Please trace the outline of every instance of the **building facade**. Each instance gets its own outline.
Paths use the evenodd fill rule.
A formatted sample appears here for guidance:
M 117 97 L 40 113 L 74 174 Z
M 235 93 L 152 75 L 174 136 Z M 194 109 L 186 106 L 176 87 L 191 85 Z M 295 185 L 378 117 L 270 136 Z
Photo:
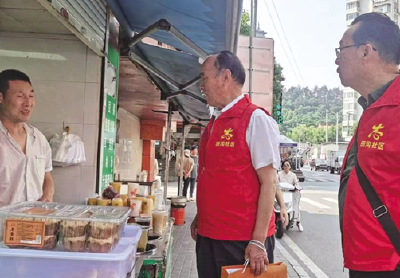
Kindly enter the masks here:
M 379 12 L 384 13 L 389 16 L 392 20 L 398 24 L 399 16 L 399 0 L 346 0 L 346 22 L 347 26 L 350 26 L 354 19 L 360 15 L 365 13 L 372 12 Z M 360 96 L 359 93 L 350 88 L 344 88 L 343 105 L 343 124 L 342 135 L 346 141 L 350 141 L 354 124 L 358 122 L 360 118 L 362 113 L 362 109 L 357 100 Z

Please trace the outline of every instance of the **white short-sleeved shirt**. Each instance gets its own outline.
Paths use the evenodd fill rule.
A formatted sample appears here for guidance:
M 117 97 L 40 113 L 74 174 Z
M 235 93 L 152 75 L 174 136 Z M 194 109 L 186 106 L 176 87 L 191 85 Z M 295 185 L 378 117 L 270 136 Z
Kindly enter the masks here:
M 43 186 L 45 173 L 52 171 L 51 149 L 49 144 L 43 134 L 35 128 L 27 124 L 23 124 L 27 133 L 26 152 L 26 156 L 22 151 L 20 146 L 9 134 L 7 130 L 0 121 L 0 207 L 13 204 L 24 201 L 37 201 L 43 194 Z
M 257 170 L 268 165 L 272 164 L 275 169 L 279 171 L 281 162 L 279 147 L 280 132 L 277 124 L 275 120 L 260 109 L 256 109 L 252 114 L 246 133 L 246 141 L 250 151 L 253 167 Z M 245 96 L 242 94 L 224 108 L 220 110 L 214 110 L 213 114 L 216 118 L 233 107 L 236 104 Z

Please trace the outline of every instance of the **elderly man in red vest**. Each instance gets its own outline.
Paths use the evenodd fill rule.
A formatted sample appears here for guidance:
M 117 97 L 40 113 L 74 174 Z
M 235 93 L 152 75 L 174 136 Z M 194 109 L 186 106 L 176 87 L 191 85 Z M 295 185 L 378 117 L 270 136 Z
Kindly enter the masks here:
M 358 128 L 349 145 L 343 164 L 339 195 L 339 209 L 344 259 L 344 267 L 349 268 L 350 278 L 400 278 L 400 165 L 398 161 L 400 154 L 400 81 L 399 75 L 400 53 L 400 33 L 399 26 L 386 15 L 378 13 L 367 13 L 356 18 L 349 29 L 345 32 L 340 42 L 340 47 L 336 49 L 338 72 L 343 85 L 350 87 L 361 94 L 359 104 L 363 107 L 364 111 L 359 122 Z
M 245 71 L 239 59 L 230 51 L 224 51 L 207 58 L 202 67 L 202 76 L 200 88 L 203 92 L 209 105 L 215 108 L 214 114 L 201 138 L 199 153 L 197 203 L 198 213 L 191 226 L 192 237 L 196 242 L 197 265 L 199 278 L 220 278 L 222 265 L 242 264 L 248 259 L 253 273 L 258 277 L 264 270 L 269 261 L 273 261 L 274 235 L 275 229 L 273 207 L 276 184 L 276 171 L 280 165 L 279 144 L 279 130 L 276 123 L 265 110 L 254 105 L 242 91 L 245 80 Z

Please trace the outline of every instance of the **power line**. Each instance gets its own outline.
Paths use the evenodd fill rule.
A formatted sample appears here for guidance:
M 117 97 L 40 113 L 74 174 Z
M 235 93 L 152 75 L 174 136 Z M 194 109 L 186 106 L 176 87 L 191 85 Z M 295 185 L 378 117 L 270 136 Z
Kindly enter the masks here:
M 286 57 L 288 60 L 290 66 L 299 84 L 300 83 L 301 83 L 296 71 L 295 70 L 293 66 L 285 48 L 282 42 L 282 40 L 276 27 L 272 16 L 270 12 L 269 7 L 266 1 L 267 0 L 264 0 L 264 4 L 266 5 L 267 9 L 267 11 L 271 20 L 272 24 L 279 39 L 279 41 L 284 51 L 284 53 Z
M 289 49 L 293 58 L 295 65 L 302 80 L 304 84 L 306 84 L 299 68 L 297 62 L 295 58 L 289 42 L 282 24 L 279 14 L 275 5 L 274 0 L 272 0 L 272 3 L 276 14 L 280 25 L 284 35 L 286 41 Z

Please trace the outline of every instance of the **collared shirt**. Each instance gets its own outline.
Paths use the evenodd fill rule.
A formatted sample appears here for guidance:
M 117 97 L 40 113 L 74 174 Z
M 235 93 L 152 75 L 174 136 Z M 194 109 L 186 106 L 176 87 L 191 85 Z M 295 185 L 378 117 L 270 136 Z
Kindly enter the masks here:
M 35 128 L 27 124 L 23 124 L 27 134 L 26 143 L 26 154 L 23 153 L 19 144 L 12 138 L 7 130 L 0 121 L 0 207 L 13 204 L 24 201 L 37 201 L 43 194 L 43 186 L 45 173 L 52 171 L 51 149 L 49 144 L 43 134 Z
M 279 143 L 280 134 L 278 126 L 275 120 L 260 109 L 256 109 L 252 114 L 246 133 L 246 141 L 250 151 L 253 167 L 257 170 L 268 165 L 272 164 L 275 169 L 279 171 L 281 161 L 279 149 Z M 215 109 L 213 114 L 216 118 L 233 107 L 236 104 L 245 96 L 242 94 L 222 109 L 220 110 Z

